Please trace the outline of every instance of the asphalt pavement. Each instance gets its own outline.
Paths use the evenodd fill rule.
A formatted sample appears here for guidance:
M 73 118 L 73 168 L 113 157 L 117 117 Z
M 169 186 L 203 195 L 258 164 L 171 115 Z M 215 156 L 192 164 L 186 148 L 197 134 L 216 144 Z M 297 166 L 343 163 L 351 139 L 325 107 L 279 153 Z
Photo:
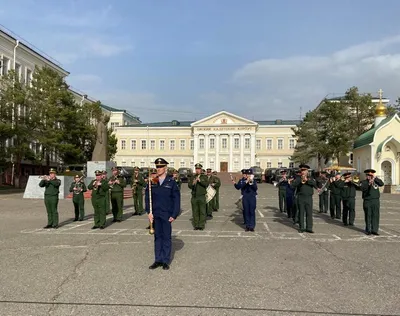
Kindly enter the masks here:
M 147 269 L 154 262 L 153 238 L 146 229 L 148 222 L 146 216 L 132 216 L 132 199 L 125 200 L 124 222 L 112 223 L 109 215 L 106 230 L 91 230 L 93 210 L 89 199 L 85 202 L 87 218 L 84 222 L 73 222 L 72 200 L 59 200 L 60 229 L 42 229 L 47 223 L 43 200 L 22 199 L 21 193 L 0 196 L 0 285 L 0 315 L 198 315 L 400 315 L 400 208 L 400 195 L 382 195 L 380 236 L 368 236 L 363 233 L 364 221 L 361 197 L 357 198 L 355 227 L 344 227 L 339 220 L 332 220 L 328 214 L 317 214 L 318 194 L 314 195 L 314 234 L 300 233 L 288 218 L 278 210 L 277 189 L 270 184 L 258 184 L 257 223 L 255 232 L 244 232 L 241 214 L 234 204 L 241 194 L 230 185 L 222 185 L 220 192 L 220 209 L 207 223 L 205 231 L 194 231 L 191 225 L 190 194 L 186 184 L 182 184 L 182 214 L 173 225 L 173 260 L 169 271 Z

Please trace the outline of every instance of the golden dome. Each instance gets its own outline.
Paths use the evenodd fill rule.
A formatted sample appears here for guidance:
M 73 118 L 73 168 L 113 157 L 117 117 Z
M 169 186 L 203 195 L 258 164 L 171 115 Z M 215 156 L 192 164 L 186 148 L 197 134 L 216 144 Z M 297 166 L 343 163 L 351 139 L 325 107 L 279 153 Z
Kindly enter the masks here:
M 380 99 L 378 104 L 377 105 L 375 109 L 375 116 L 378 117 L 385 117 L 386 115 L 386 107 L 383 105 L 382 100 L 382 96 L 383 92 L 381 88 L 379 91 L 379 99 Z

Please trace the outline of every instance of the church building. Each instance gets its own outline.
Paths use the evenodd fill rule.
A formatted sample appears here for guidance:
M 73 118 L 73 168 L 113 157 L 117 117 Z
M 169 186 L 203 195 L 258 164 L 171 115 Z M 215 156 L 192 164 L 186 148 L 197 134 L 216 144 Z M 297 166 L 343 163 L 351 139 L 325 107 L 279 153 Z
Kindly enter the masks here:
M 364 170 L 370 168 L 375 170 L 378 177 L 382 179 L 385 185 L 384 192 L 393 193 L 400 193 L 400 118 L 397 113 L 389 117 L 386 116 L 386 108 L 382 102 L 379 102 L 375 111 L 375 119 L 374 126 L 369 130 L 358 137 L 353 146 L 353 167 L 362 174 Z

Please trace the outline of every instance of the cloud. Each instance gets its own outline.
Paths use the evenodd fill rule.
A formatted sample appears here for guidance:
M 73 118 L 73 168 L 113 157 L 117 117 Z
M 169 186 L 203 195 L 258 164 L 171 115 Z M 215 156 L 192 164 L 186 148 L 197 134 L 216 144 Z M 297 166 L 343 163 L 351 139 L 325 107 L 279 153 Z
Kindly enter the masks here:
M 296 56 L 280 59 L 263 59 L 246 64 L 234 73 L 231 81 L 234 91 L 229 96 L 232 103 L 237 105 L 241 104 L 251 110 L 285 118 L 297 118 L 301 107 L 304 111 L 314 109 L 326 95 L 332 93 L 343 93 L 352 86 L 357 86 L 361 92 L 375 94 L 381 87 L 385 92 L 385 96 L 395 100 L 399 94 L 398 87 L 400 83 L 400 36 L 393 36 L 377 41 L 364 43 L 331 53 L 325 56 Z
M 94 54 L 101 57 L 110 57 L 122 53 L 122 52 L 130 50 L 133 46 L 129 44 L 122 44 L 123 42 L 119 44 L 110 43 L 106 43 L 108 42 L 97 39 L 88 39 L 86 45 L 85 50 L 89 53 Z

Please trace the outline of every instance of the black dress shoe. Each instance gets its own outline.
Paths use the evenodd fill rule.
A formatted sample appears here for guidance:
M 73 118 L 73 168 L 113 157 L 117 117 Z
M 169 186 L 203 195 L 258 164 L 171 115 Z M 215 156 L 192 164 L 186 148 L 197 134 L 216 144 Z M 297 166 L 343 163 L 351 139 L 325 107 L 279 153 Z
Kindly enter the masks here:
M 371 232 L 368 231 L 364 233 L 367 235 L 371 235 Z
M 245 229 L 246 233 L 247 232 L 250 230 L 247 226 Z
M 376 232 L 372 232 L 372 236 L 373 235 L 379 236 L 380 234 Z
M 349 226 L 354 226 L 354 224 L 352 223 L 350 223 Z
M 205 229 L 203 228 L 199 228 L 197 229 L 203 231 Z
M 199 230 L 199 228 L 195 227 L 194 230 Z
M 47 229 L 52 228 L 52 226 L 50 225 L 48 225 L 42 228 Z
M 248 229 L 252 232 L 256 231 L 253 229 L 255 228 L 253 228 Z
M 83 219 L 79 219 L 79 221 L 83 221 Z
M 301 233 L 305 232 L 305 230 L 303 229 L 299 229 L 298 232 Z
M 348 226 L 348 223 L 344 223 L 344 226 Z
M 122 220 L 116 220 L 116 222 L 122 222 Z
M 75 222 L 79 220 L 77 219 L 72 220 Z
M 58 229 L 60 227 L 57 225 L 51 227 L 54 229 Z
M 155 269 L 163 265 L 161 264 L 163 263 L 155 262 L 150 266 L 149 265 L 149 269 Z
M 307 233 L 314 233 L 314 231 L 310 230 L 306 230 Z
M 116 218 L 115 220 L 114 218 L 112 222 L 117 222 Z
M 94 226 L 90 229 L 98 229 L 100 227 Z
M 162 267 L 163 265 L 163 270 L 169 270 L 170 267 L 169 266 L 167 263 L 163 263 Z
M 104 226 L 100 226 L 100 229 L 104 229 L 106 227 Z

